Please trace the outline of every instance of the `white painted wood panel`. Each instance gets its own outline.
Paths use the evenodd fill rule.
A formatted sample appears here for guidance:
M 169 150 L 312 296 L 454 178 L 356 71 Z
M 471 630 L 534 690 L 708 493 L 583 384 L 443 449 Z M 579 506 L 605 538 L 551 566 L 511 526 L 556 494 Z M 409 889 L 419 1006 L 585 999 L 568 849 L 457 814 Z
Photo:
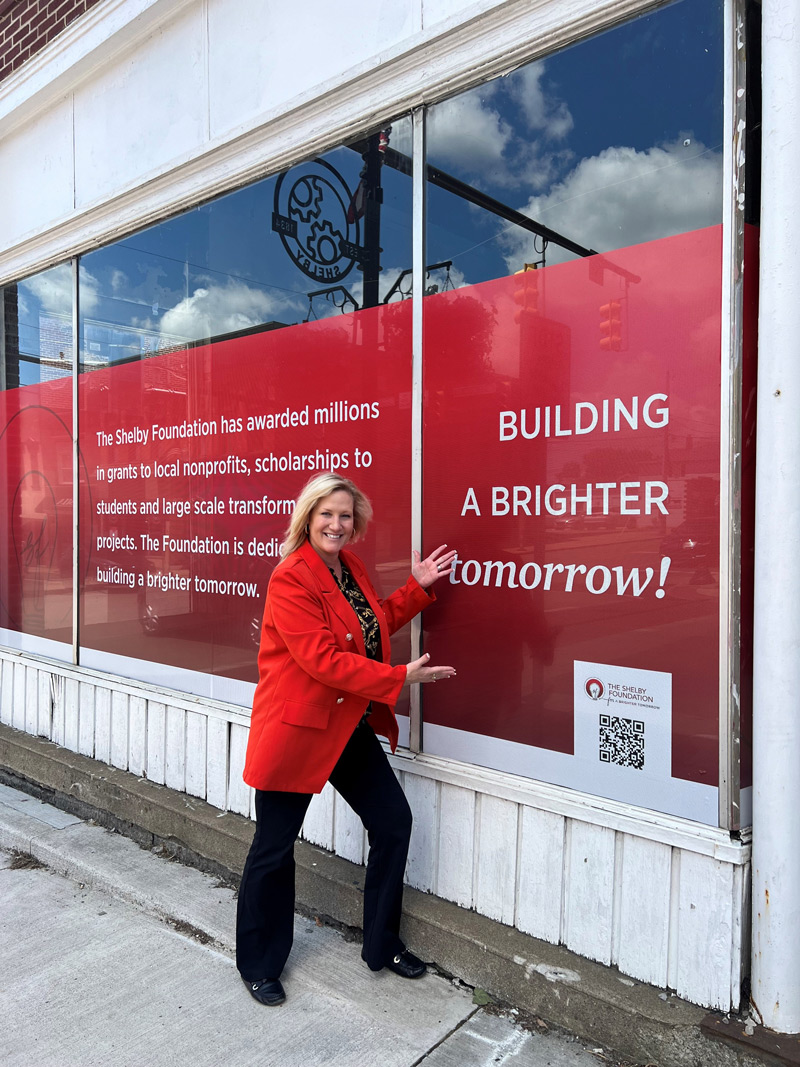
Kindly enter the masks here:
M 39 697 L 38 670 L 32 666 L 26 666 L 25 693 L 25 732 L 34 735 L 38 732 L 38 703 Z
M 147 749 L 147 702 L 144 696 L 137 697 L 131 696 L 129 700 L 129 768 L 130 772 L 140 777 L 145 776 Z
M 474 791 L 442 782 L 440 786 L 438 847 L 436 881 L 436 891 L 438 895 L 469 909 L 473 903 L 472 887 L 474 862 L 475 815 L 476 800 Z
M 74 94 L 75 204 L 78 209 L 131 185 L 200 149 L 206 140 L 207 112 L 203 17 L 203 5 L 191 4 L 129 53 L 117 54 L 112 61 L 97 71 L 91 80 L 76 87 Z
M 627 835 L 620 835 L 622 852 L 621 877 L 619 888 L 619 919 L 615 937 L 617 948 L 614 961 L 623 973 L 660 987 L 667 986 L 672 851 L 668 846 Z
M 110 763 L 111 742 L 111 709 L 112 695 L 111 690 L 98 686 L 95 690 L 95 758 L 106 763 Z
M 43 737 L 51 737 L 52 731 L 52 701 L 51 676 L 47 670 L 37 670 L 38 678 L 37 682 L 38 688 L 38 720 L 37 733 Z
M 738 1011 L 741 1005 L 742 982 L 750 967 L 749 951 L 751 932 L 751 873 L 750 864 L 733 868 L 733 898 L 732 915 L 733 929 L 731 965 L 732 963 L 730 998 L 731 1010 Z
M 733 867 L 710 858 L 685 852 L 681 858 L 677 947 L 678 959 L 675 988 L 679 995 L 693 1002 L 716 1008 L 727 1008 L 730 1000 L 730 987 L 732 968 L 733 924 Z
M 68 215 L 73 209 L 72 139 L 72 96 L 66 96 L 35 117 L 37 122 L 20 127 L 2 139 L 3 209 L 0 213 L 0 249 L 8 249 L 20 242 L 25 235 L 45 230 L 48 224 Z
M 5 658 L 0 661 L 0 722 L 10 726 L 13 721 L 13 665 L 11 661 Z
M 611 962 L 614 873 L 615 867 L 615 834 L 612 830 L 577 821 L 569 821 L 567 836 L 567 862 L 563 941 L 570 949 L 590 958 L 606 964 Z
M 244 767 L 248 733 L 248 729 L 237 724 L 231 724 L 230 737 L 230 756 L 228 782 L 228 805 L 229 809 L 244 815 L 250 815 L 251 809 L 251 796 L 252 790 L 243 781 L 242 775 Z
M 229 723 L 225 720 L 214 717 L 207 720 L 207 783 L 206 798 L 209 803 L 222 810 L 226 810 L 227 802 L 227 786 L 229 747 Z
M 320 794 L 315 794 L 312 798 L 304 820 L 302 833 L 304 838 L 310 842 L 332 851 L 334 843 L 333 837 L 334 805 L 335 792 L 331 785 L 327 782 Z
M 49 737 L 52 724 L 52 703 L 50 699 L 50 676 L 46 670 L 36 670 L 36 728 L 35 732 L 40 737 Z
M 166 735 L 165 783 L 168 787 L 181 791 L 185 791 L 186 759 L 186 711 L 178 707 L 167 705 Z
M 506 924 L 513 925 L 515 909 L 517 871 L 516 866 L 518 842 L 518 804 L 483 795 L 478 798 L 477 815 L 477 853 L 475 859 L 474 901 L 479 912 Z
M 52 674 L 50 678 L 53 701 L 53 731 L 51 735 L 52 740 L 58 745 L 64 745 L 64 722 L 66 711 L 64 696 L 66 688 L 66 679 L 61 674 Z
M 79 750 L 78 738 L 79 718 L 79 682 L 77 678 L 66 678 L 64 689 L 65 717 L 64 722 L 64 746 L 74 752 Z
M 111 709 L 110 764 L 120 769 L 127 770 L 128 764 L 129 734 L 128 701 L 128 694 L 114 690 L 112 692 Z
M 207 717 L 199 713 L 186 712 L 186 792 L 193 796 L 206 798 L 206 772 L 207 746 L 206 725 L 208 721 Z
M 97 688 L 92 684 L 81 682 L 79 689 L 78 732 L 79 753 L 92 757 L 94 756 L 95 728 L 95 707 Z
M 292 4 L 266 3 L 261 0 L 237 0 L 237 18 L 231 18 L 231 9 L 226 0 L 209 0 L 209 85 L 211 137 L 216 137 L 244 123 L 250 123 L 261 114 L 278 112 L 286 103 L 321 86 L 344 80 L 346 69 L 361 66 L 386 49 L 397 45 L 412 29 L 412 0 L 388 4 L 359 4 L 344 18 L 340 7 L 304 0 Z M 279 43 L 277 47 L 265 48 L 265 42 Z
M 12 714 L 11 725 L 16 729 L 24 731 L 26 722 L 25 694 L 26 686 L 26 666 L 24 662 L 19 661 L 14 664 L 12 703 Z
M 432 780 L 414 775 L 409 769 L 403 775 L 402 785 L 414 818 L 406 870 L 406 881 L 412 886 L 426 892 L 434 892 L 437 862 L 437 799 L 438 783 Z
M 679 944 L 680 882 L 681 864 L 683 851 L 675 848 L 672 855 L 670 885 L 670 911 L 668 935 L 668 951 L 667 984 L 670 989 L 675 989 L 677 985 L 679 966 Z
M 165 784 L 166 768 L 166 705 L 159 701 L 149 700 L 148 704 L 147 721 L 147 752 L 146 775 L 149 780 L 161 784 Z
M 517 925 L 520 930 L 556 945 L 561 937 L 564 855 L 565 821 L 560 815 L 523 805 L 520 810 L 521 821 L 517 909 Z
M 334 791 L 334 851 L 340 856 L 355 863 L 363 863 L 365 854 L 365 834 L 362 822 L 359 817 L 340 795 Z

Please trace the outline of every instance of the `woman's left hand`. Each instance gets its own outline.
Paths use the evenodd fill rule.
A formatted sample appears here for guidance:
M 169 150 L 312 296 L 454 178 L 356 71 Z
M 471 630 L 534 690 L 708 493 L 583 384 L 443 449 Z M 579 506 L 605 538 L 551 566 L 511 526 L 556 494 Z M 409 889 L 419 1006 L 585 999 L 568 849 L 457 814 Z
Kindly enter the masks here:
M 457 550 L 448 550 L 447 545 L 441 545 L 426 558 L 422 560 L 419 552 L 414 549 L 413 556 L 412 575 L 423 589 L 430 587 L 437 579 L 448 576 L 452 571 L 452 564 L 457 555 Z

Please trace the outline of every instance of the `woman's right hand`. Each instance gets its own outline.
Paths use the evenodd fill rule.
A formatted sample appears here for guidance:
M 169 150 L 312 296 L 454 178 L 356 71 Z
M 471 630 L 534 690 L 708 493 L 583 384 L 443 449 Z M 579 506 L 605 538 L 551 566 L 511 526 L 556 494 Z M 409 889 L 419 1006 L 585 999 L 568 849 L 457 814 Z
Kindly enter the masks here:
M 433 682 L 455 676 L 456 672 L 455 668 L 448 666 L 430 666 L 430 655 L 426 652 L 418 660 L 410 662 L 406 666 L 407 671 L 405 684 Z

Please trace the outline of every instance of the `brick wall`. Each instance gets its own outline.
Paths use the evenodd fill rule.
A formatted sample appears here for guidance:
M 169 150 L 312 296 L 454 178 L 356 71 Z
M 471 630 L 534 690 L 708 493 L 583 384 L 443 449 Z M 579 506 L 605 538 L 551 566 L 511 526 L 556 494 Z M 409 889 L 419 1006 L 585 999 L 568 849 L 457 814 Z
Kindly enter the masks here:
M 8 76 L 77 18 L 96 4 L 99 0 L 0 0 L 0 82 Z

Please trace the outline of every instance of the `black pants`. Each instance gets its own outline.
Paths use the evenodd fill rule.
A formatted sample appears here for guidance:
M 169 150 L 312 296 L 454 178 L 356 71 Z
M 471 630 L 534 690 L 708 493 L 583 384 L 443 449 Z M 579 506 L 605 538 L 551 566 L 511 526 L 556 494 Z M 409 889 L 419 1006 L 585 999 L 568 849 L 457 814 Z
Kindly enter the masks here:
M 378 970 L 404 947 L 399 936 L 404 873 L 412 825 L 411 810 L 373 729 L 363 722 L 355 730 L 331 774 L 330 783 L 360 817 L 368 833 L 369 850 L 364 893 L 364 940 L 362 956 L 371 969 Z M 256 790 L 256 831 L 242 876 L 237 909 L 237 966 L 244 980 L 279 978 L 292 947 L 294 911 L 294 844 L 313 794 Z

